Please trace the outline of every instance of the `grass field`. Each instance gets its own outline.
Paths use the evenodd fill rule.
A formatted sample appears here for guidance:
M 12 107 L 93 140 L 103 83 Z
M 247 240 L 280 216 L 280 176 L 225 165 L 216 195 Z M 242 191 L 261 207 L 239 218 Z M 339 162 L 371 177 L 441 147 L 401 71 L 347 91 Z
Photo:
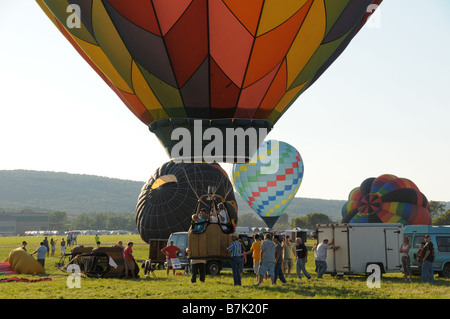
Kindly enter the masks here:
M 198 282 L 193 285 L 187 275 L 177 276 L 167 276 L 165 270 L 155 270 L 156 277 L 144 277 L 142 268 L 138 279 L 93 279 L 82 276 L 80 288 L 68 288 L 67 281 L 69 273 L 56 267 L 55 263 L 59 262 L 59 257 L 47 257 L 46 262 L 46 275 L 1 275 L 0 279 L 11 277 L 34 279 L 45 277 L 50 277 L 53 281 L 0 283 L 0 299 L 157 299 L 316 299 L 450 299 L 450 280 L 436 277 L 433 285 L 420 283 L 420 277 L 414 277 L 412 283 L 404 282 L 402 274 L 387 274 L 382 276 L 380 288 L 368 288 L 366 278 L 361 276 L 354 276 L 334 277 L 326 274 L 323 279 L 315 278 L 313 254 L 309 253 L 307 268 L 313 278 L 309 280 L 296 278 L 294 270 L 286 285 L 278 281 L 277 285 L 271 286 L 269 281 L 265 281 L 261 287 L 255 287 L 255 276 L 250 273 L 245 273 L 240 287 L 234 286 L 231 271 L 223 271 L 217 276 L 207 276 L 205 283 Z M 133 250 L 136 259 L 148 259 L 148 245 L 140 239 L 139 235 L 105 235 L 100 238 L 103 246 L 110 246 L 121 240 L 126 244 L 129 240 L 135 243 Z M 28 252 L 32 252 L 37 248 L 43 237 L 0 237 L 0 261 L 5 260 L 11 250 L 19 246 L 24 239 L 28 242 Z M 80 236 L 77 243 L 86 246 L 94 246 L 94 236 Z M 59 241 L 56 253 L 59 256 Z M 308 242 L 309 250 L 313 242 Z

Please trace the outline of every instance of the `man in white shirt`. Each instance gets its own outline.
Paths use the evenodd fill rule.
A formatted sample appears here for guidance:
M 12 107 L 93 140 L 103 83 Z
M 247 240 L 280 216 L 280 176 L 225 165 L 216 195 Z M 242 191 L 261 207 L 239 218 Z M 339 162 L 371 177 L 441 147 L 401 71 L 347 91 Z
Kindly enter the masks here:
M 340 248 L 339 246 L 335 246 L 334 243 L 334 239 L 329 243 L 328 239 L 324 239 L 319 245 L 313 247 L 313 250 L 315 250 L 315 260 L 317 268 L 318 278 L 322 278 L 323 274 L 326 272 L 327 268 L 326 257 L 327 259 L 327 250 L 330 249 L 336 250 Z

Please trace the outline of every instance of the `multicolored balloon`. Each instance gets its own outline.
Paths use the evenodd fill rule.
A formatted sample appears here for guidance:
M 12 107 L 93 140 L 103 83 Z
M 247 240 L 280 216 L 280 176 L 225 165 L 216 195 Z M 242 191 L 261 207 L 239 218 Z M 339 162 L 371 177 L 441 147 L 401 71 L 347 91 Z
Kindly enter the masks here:
M 287 143 L 279 141 L 269 140 L 262 144 L 250 162 L 246 164 L 233 164 L 233 170 L 232 181 L 236 189 L 242 197 L 248 204 L 264 221 L 269 228 L 273 227 L 279 217 L 291 202 L 300 187 L 303 177 L 304 167 L 302 159 L 299 153 L 294 147 Z
M 342 209 L 343 223 L 400 223 L 404 225 L 431 225 L 432 220 L 429 211 L 429 203 L 427 199 L 413 182 L 405 178 L 399 178 L 394 175 L 386 174 L 375 178 L 369 178 L 363 181 L 361 185 L 350 192 L 348 200 Z
M 194 120 L 201 121 L 203 131 L 211 127 L 224 133 L 229 128 L 253 128 L 270 130 L 298 96 L 314 83 L 345 49 L 382 0 L 250 0 L 132 0 L 35 0 L 55 25 L 80 54 L 122 100 L 131 111 L 157 135 L 169 154 L 178 140 L 172 140 L 171 133 L 178 128 L 183 128 L 194 134 Z M 211 139 L 202 135 L 200 144 L 204 149 Z M 227 134 L 223 134 L 225 146 Z

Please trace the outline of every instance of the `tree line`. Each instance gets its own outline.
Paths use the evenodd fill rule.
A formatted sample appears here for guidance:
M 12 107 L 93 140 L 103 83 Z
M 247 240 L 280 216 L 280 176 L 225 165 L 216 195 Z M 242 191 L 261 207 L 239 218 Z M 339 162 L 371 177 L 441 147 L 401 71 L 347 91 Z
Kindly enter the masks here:
M 69 217 L 65 211 L 56 211 L 49 214 L 49 226 L 50 230 L 68 230 L 72 229 L 87 230 L 123 230 L 134 231 L 136 227 L 135 217 L 134 214 L 122 214 L 102 212 L 90 214 L 83 213 L 75 217 Z
M 315 229 L 317 224 L 337 223 L 341 221 L 333 220 L 326 214 L 315 212 L 307 214 L 307 215 L 290 219 L 288 214 L 284 213 L 280 216 L 274 227 L 277 229 L 293 229 L 297 227 L 304 229 Z M 435 201 L 430 201 L 430 207 L 429 211 L 432 219 L 432 225 L 450 225 L 450 209 L 447 209 L 446 203 Z M 266 226 L 262 219 L 255 214 L 250 214 L 239 215 L 239 226 L 262 227 L 266 227 Z
M 67 230 L 72 229 L 95 230 L 101 229 L 108 230 L 116 230 L 120 229 L 125 230 L 132 231 L 136 229 L 135 214 L 125 214 L 101 212 L 97 213 L 83 213 L 77 216 L 68 216 L 67 212 L 63 211 L 56 211 L 49 214 L 49 226 L 50 230 Z M 282 214 L 275 225 L 275 229 L 292 229 L 298 227 L 304 229 L 315 229 L 316 224 L 332 223 L 341 222 L 332 219 L 326 214 L 315 212 L 307 214 L 308 215 L 290 219 L 287 213 Z M 450 212 L 445 203 L 434 201 L 430 201 L 430 212 L 433 225 L 450 225 Z M 258 215 L 251 213 L 239 215 L 239 226 L 260 227 L 266 227 L 264 222 Z

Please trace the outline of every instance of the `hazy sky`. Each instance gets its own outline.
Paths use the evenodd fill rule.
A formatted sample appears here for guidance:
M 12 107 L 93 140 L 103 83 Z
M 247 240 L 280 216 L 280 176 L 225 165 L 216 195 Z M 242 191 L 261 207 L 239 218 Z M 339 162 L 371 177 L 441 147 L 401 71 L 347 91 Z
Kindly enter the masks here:
M 267 138 L 285 141 L 297 148 L 304 161 L 304 178 L 297 196 L 330 199 L 346 199 L 350 191 L 365 179 L 387 173 L 411 179 L 430 200 L 450 201 L 450 105 L 449 101 L 450 81 L 450 0 L 385 0 L 380 7 L 378 15 L 357 35 L 347 49 L 316 83 L 301 96 L 278 123 Z M 158 140 L 122 103 L 119 99 L 76 52 L 51 23 L 35 2 L 28 0 L 0 0 L 0 169 L 26 169 L 88 174 L 140 181 L 146 181 L 160 165 L 169 160 Z

